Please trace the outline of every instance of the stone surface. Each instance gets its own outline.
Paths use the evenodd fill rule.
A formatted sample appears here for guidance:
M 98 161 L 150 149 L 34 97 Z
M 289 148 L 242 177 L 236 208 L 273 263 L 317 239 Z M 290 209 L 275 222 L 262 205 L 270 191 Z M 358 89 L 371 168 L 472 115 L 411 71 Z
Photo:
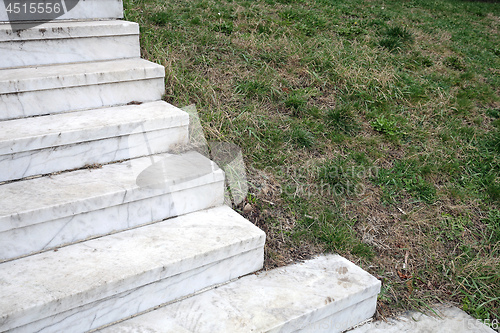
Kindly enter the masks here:
M 72 10 L 57 18 L 58 20 L 79 19 L 98 19 L 123 18 L 123 6 L 121 0 L 80 0 L 76 6 Z M 0 21 L 9 21 L 6 10 L 2 3 L 0 6 Z
M 29 29 L 16 32 L 11 29 L 9 24 L 0 24 L 0 50 L 2 54 L 0 61 L 0 68 L 84 62 L 140 57 L 139 34 L 139 27 L 137 23 L 122 21 L 60 21 L 46 23 Z
M 96 62 L 7 69 L 0 70 L 0 120 L 4 120 L 39 115 L 125 104 L 132 102 L 145 102 L 159 100 L 164 92 L 164 67 L 141 59 L 125 59 L 120 60 Z
M 377 297 L 380 287 L 379 281 L 349 261 L 337 255 L 328 255 L 290 266 L 246 276 L 236 281 L 172 304 L 103 329 L 99 333 L 134 332 L 259 332 L 340 332 L 372 316 L 375 310 Z
M 86 165 L 99 164 L 167 152 L 176 146 L 188 144 L 188 114 L 167 103 L 159 101 L 143 104 L 91 110 L 13 120 L 0 122 L 0 181 L 13 180 L 36 175 L 79 168 Z
M 491 327 L 492 326 L 498 329 L 500 326 L 500 322 L 490 323 L 490 328 L 461 310 L 455 307 L 447 305 L 438 305 L 433 308 L 434 314 L 426 314 L 412 311 L 395 318 L 389 318 L 385 321 L 369 322 L 347 332 L 352 333 L 396 333 L 401 332 L 424 333 L 492 333 L 496 332 Z
M 5 260 L 97 236 L 219 205 L 223 204 L 224 188 L 224 173 L 214 163 L 198 153 L 190 152 L 179 155 L 166 154 L 141 158 L 117 164 L 106 165 L 100 169 L 84 170 L 0 185 L 0 260 Z
M 253 271 L 262 267 L 265 233 L 226 206 L 211 209 L 189 214 L 162 222 L 62 248 L 56 252 L 52 251 L 0 264 L 0 325 L 4 331 L 19 327 L 19 331 L 56 332 L 89 330 L 186 295 L 215 283 L 219 283 Z

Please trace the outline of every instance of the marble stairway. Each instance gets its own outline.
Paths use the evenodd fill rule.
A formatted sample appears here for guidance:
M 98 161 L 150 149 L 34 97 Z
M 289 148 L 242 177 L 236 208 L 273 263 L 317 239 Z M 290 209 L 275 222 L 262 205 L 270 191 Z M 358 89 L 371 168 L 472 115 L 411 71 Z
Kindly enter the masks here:
M 204 155 L 186 149 L 189 142 L 189 117 L 187 113 L 161 100 L 164 89 L 164 67 L 139 58 L 139 29 L 136 23 L 120 21 L 122 4 L 120 0 L 81 0 L 75 8 L 64 18 L 14 32 L 6 21 L 0 27 L 0 332 L 85 332 L 155 307 L 162 304 L 255 271 L 262 267 L 265 233 L 224 205 L 224 172 Z M 5 20 L 4 8 L 0 8 L 0 21 Z
M 120 21 L 122 14 L 122 0 L 80 0 L 72 10 L 56 20 L 14 32 L 2 5 L 0 14 L 0 332 L 84 332 L 102 329 L 113 332 L 150 330 L 164 332 L 170 331 L 159 318 L 165 316 L 174 327 L 184 327 L 184 331 L 238 331 L 224 320 L 244 322 L 239 331 L 307 331 L 320 324 L 350 317 L 349 326 L 373 315 L 380 283 L 344 258 L 333 256 L 255 276 L 245 276 L 263 267 L 265 233 L 225 205 L 225 175 L 218 165 L 199 152 L 190 150 L 189 117 L 187 113 L 161 100 L 164 89 L 164 67 L 140 58 L 139 29 L 136 23 Z M 207 316 L 200 318 L 206 327 L 193 327 L 172 315 L 172 307 L 186 309 L 193 307 L 206 309 Z M 186 314 L 196 317 L 199 310 Z M 225 283 L 217 292 L 213 287 Z M 161 306 L 160 310 L 141 315 Z M 214 154 L 218 145 L 211 145 Z M 221 309 L 217 304 L 229 304 Z

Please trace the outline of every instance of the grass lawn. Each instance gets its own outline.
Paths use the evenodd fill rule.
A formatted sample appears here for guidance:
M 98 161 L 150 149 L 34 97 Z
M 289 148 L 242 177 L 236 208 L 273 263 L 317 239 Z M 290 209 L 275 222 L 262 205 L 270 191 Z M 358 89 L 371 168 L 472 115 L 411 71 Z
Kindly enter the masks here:
M 276 267 L 323 252 L 336 252 L 348 258 L 383 281 L 377 314 L 382 317 L 409 308 L 423 309 L 435 302 L 452 301 L 478 319 L 500 320 L 500 3 L 492 1 L 440 0 L 354 0 L 350 1 L 324 0 L 125 0 L 125 18 L 141 24 L 142 57 L 166 66 L 166 101 L 180 107 L 195 103 L 208 140 L 234 143 L 241 147 L 248 170 L 250 192 L 244 204 L 235 208 L 252 221 L 267 232 L 266 268 Z

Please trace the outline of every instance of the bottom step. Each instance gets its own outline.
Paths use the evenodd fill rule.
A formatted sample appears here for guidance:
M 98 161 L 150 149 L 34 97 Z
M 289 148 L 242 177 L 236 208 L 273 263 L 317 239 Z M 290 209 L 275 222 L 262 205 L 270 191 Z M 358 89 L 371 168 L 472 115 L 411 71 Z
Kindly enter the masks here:
M 380 281 L 349 261 L 337 255 L 327 255 L 302 263 L 276 269 L 271 271 L 244 277 L 234 282 L 166 306 L 159 309 L 100 330 L 99 333 L 146 332 L 150 333 L 212 332 L 341 332 L 371 317 L 376 309 L 377 295 L 380 290 Z

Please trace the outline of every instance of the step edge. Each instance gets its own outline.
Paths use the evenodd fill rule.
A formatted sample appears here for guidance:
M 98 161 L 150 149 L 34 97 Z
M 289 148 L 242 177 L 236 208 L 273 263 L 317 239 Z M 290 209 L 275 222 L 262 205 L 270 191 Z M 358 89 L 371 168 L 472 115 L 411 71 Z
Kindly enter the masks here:
M 115 128 L 125 126 L 146 125 L 145 132 L 180 127 L 189 126 L 189 114 L 165 102 L 148 102 L 140 105 L 129 105 L 70 112 L 10 120 L 0 121 L 0 156 L 68 145 L 83 142 L 95 141 L 100 139 L 125 136 L 136 132 L 128 132 L 118 136 L 119 130 L 111 136 L 106 136 L 98 133 L 109 128 Z M 110 113 L 109 117 L 126 112 L 133 114 L 127 119 L 119 118 L 117 122 L 112 120 L 106 123 L 99 122 L 102 113 Z M 10 133 L 6 131 L 17 126 L 30 129 L 18 136 L 18 132 L 13 131 Z M 70 128 L 66 127 L 61 129 L 54 125 L 58 120 L 72 123 Z M 44 138 L 45 143 L 31 148 L 27 142 Z M 66 139 L 66 136 L 72 136 L 84 133 L 84 140 Z M 23 149 L 12 151 L 13 145 L 22 145 Z M 6 137 L 5 133 L 11 134 L 13 132 L 14 136 Z M 49 139 L 54 138 L 58 140 Z
M 164 66 L 139 58 L 128 58 L 123 59 L 76 63 L 72 64 L 59 64 L 18 68 L 0 69 L 0 73 L 4 71 L 12 72 L 16 78 L 10 79 L 0 79 L 0 95 L 16 94 L 41 91 L 97 85 L 109 84 L 134 81 L 147 80 L 165 77 Z M 99 67 L 104 67 L 108 64 L 122 64 L 119 69 L 105 70 Z M 40 70 L 42 75 L 44 71 L 50 71 L 55 74 L 49 74 L 49 76 L 29 76 Z M 70 71 L 68 73 L 60 74 L 54 73 L 61 67 Z M 119 79 L 110 77 L 117 74 L 124 74 L 128 77 Z M 60 82 L 64 79 L 74 81 L 69 83 Z M 19 71 L 27 72 L 19 78 Z M 89 73 L 85 67 L 89 67 L 94 69 Z M 97 68 L 91 66 L 97 64 Z
M 43 151 L 48 149 L 74 146 L 80 144 L 85 144 L 97 142 L 104 139 L 123 138 L 133 135 L 144 134 L 162 131 L 184 128 L 188 128 L 189 124 L 185 122 L 171 126 L 154 127 L 156 125 L 163 125 L 158 122 L 154 123 L 151 121 L 148 125 L 152 126 L 146 128 L 142 131 L 138 132 L 136 131 L 132 131 L 120 134 L 118 133 L 114 133 L 110 135 L 100 134 L 103 131 L 109 127 L 92 128 L 88 130 L 95 130 L 99 135 L 92 137 L 87 137 L 77 140 L 70 140 L 63 142 L 53 142 L 49 145 L 42 145 L 38 147 L 26 147 L 30 149 L 23 150 L 19 150 L 8 152 L 2 152 L 2 144 L 5 143 L 20 145 L 25 141 L 34 140 L 43 136 L 24 138 L 18 140 L 0 141 L 0 157 L 8 155 L 14 155 L 18 154 Z M 140 125 L 143 123 L 127 123 L 121 125 L 129 125 L 131 126 Z M 43 137 L 57 137 L 60 135 L 53 134 L 49 136 L 45 134 Z M 74 132 L 66 132 L 66 134 L 80 133 L 76 131 Z

